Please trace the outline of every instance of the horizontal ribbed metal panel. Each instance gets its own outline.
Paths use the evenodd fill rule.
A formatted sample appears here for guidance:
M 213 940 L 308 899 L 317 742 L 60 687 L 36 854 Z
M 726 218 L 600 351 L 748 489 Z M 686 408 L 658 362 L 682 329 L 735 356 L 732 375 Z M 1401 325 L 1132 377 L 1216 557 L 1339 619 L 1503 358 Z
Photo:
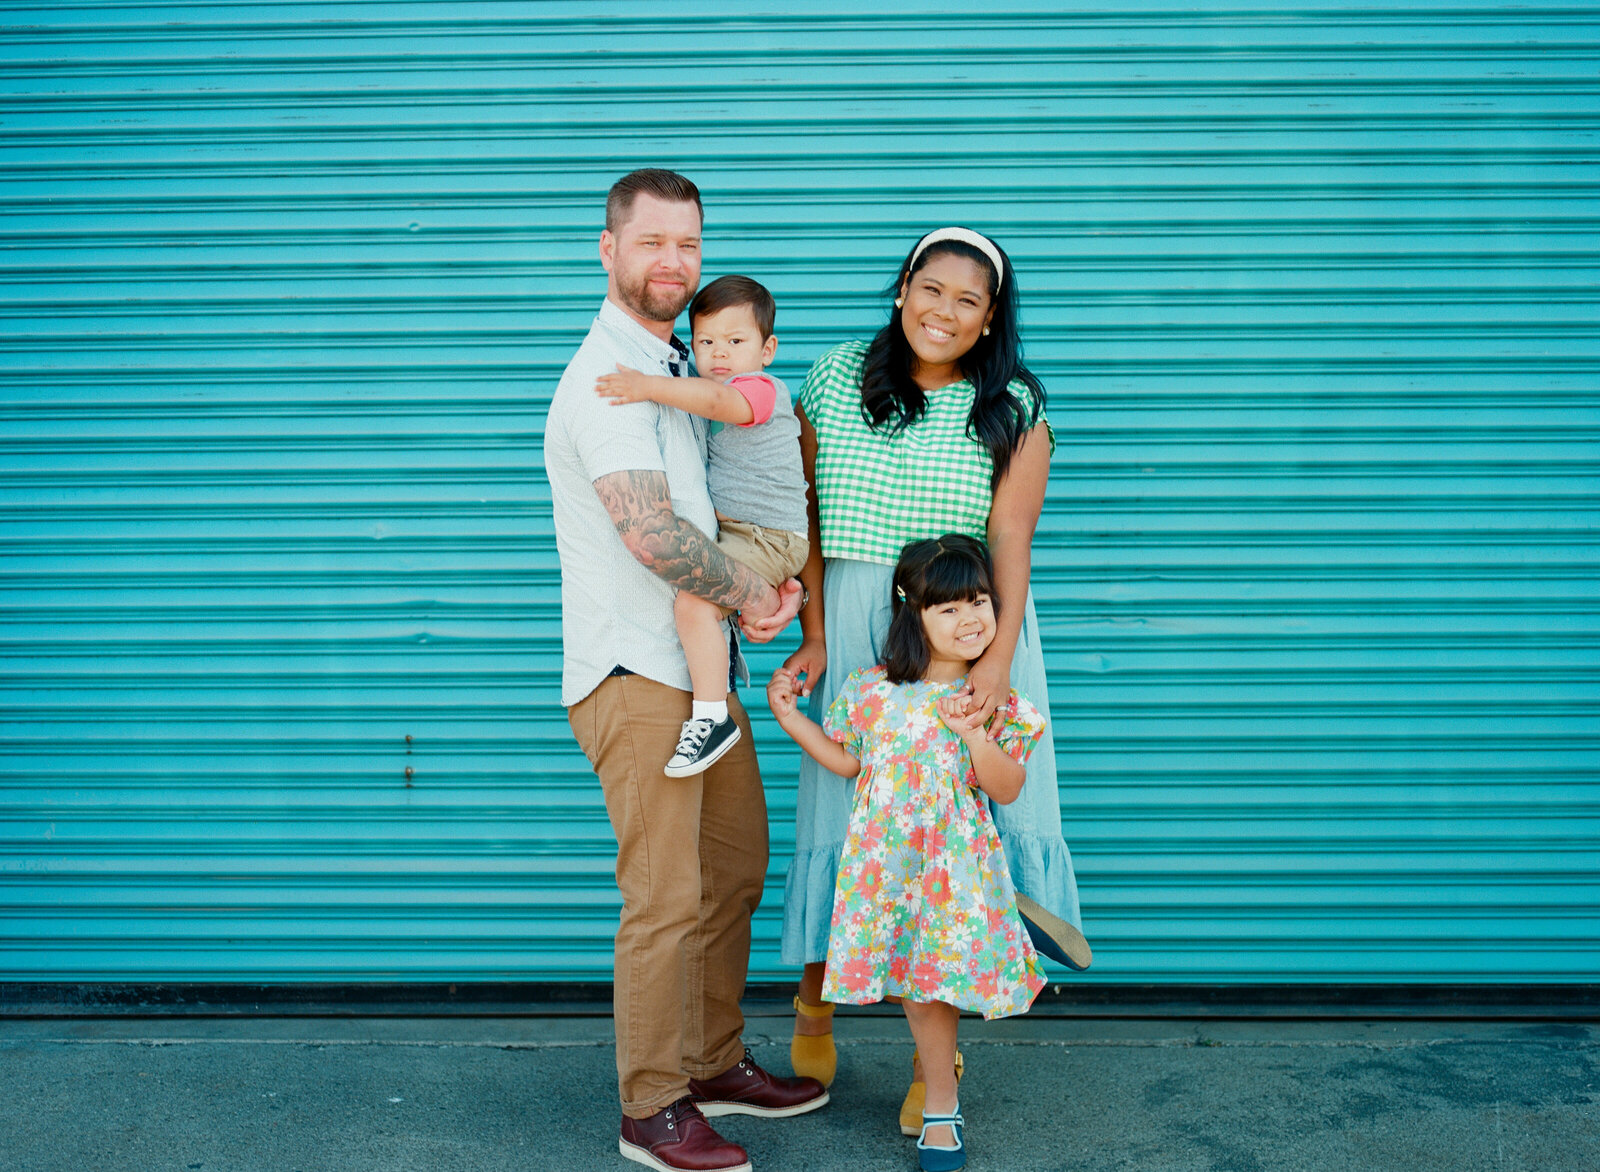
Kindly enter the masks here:
M 746 4 L 61 4 L 0 9 L 4 476 L 0 483 L 0 979 L 51 981 L 606 979 L 616 903 L 605 811 L 559 707 L 558 576 L 540 456 L 544 403 L 604 289 L 594 250 L 605 187 L 633 165 L 676 165 L 700 182 L 708 206 L 707 273 L 749 271 L 778 294 L 781 375 L 795 383 L 821 348 L 881 323 L 879 288 L 918 231 L 951 220 L 992 230 L 1018 263 L 1029 360 L 1050 389 L 1059 446 L 1037 548 L 1036 590 L 1050 661 L 1064 812 L 1101 981 L 1584 981 L 1598 971 L 1600 599 L 1596 578 L 1599 19 L 1587 4 L 1244 5 L 1221 9 L 923 4 L 882 13 Z M 757 721 L 774 825 L 773 881 L 758 926 L 753 975 L 777 978 L 776 926 L 793 809 L 794 751 L 765 717 Z

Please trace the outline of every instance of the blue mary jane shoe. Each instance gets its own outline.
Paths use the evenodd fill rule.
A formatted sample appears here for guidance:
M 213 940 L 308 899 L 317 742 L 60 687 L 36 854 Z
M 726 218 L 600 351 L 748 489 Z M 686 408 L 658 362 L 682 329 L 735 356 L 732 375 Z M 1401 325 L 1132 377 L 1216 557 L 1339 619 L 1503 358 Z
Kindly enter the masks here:
M 947 1114 L 922 1114 L 922 1130 L 916 1144 L 921 1172 L 956 1172 L 966 1166 L 964 1143 L 964 1121 L 958 1104 L 954 1112 Z M 953 1147 L 931 1146 L 926 1143 L 927 1128 L 942 1125 L 950 1125 L 956 1143 Z

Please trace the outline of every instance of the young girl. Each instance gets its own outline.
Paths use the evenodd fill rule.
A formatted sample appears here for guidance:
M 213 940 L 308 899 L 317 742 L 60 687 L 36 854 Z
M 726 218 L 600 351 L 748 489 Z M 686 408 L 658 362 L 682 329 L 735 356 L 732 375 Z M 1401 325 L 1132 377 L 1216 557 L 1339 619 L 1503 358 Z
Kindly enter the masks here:
M 768 685 L 769 702 L 781 727 L 825 769 L 858 782 L 835 892 L 823 995 L 828 1002 L 866 1004 L 899 995 L 923 1064 L 927 1091 L 918 1146 L 921 1168 L 945 1172 L 965 1166 L 955 1072 L 957 1021 L 963 1008 L 993 1018 L 1025 1012 L 1046 981 L 1019 915 L 1001 844 L 982 794 L 1002 805 L 1017 799 L 1025 777 L 1023 762 L 1045 729 L 1037 709 L 1013 689 L 986 727 L 968 709 L 965 675 L 996 635 L 992 563 L 985 545 L 969 536 L 949 535 L 906 545 L 894 570 L 892 616 L 880 665 L 851 674 L 820 727 L 797 709 L 798 682 L 792 672 L 779 668 Z

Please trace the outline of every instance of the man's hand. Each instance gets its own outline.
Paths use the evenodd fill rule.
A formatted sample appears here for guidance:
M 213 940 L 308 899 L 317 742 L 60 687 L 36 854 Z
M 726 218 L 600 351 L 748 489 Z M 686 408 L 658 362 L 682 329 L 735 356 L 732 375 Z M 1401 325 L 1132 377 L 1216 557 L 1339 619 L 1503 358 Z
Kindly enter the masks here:
M 802 586 L 797 578 L 788 578 L 775 590 L 776 608 L 767 613 L 762 606 L 740 608 L 740 625 L 742 633 L 753 642 L 761 643 L 770 642 L 798 615 L 802 598 Z

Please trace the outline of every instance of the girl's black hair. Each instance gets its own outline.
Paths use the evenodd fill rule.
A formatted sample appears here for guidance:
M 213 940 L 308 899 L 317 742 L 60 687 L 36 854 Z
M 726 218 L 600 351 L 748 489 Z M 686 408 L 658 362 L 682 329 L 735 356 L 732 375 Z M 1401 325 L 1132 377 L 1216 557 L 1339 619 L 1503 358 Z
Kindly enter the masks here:
M 911 542 L 903 548 L 893 576 L 892 618 L 884 642 L 882 661 L 888 680 L 894 684 L 921 681 L 929 666 L 930 650 L 922 621 L 923 609 L 950 601 L 973 600 L 981 594 L 989 595 L 996 617 L 999 613 L 999 599 L 995 592 L 993 566 L 989 551 L 983 542 L 962 534 L 949 534 L 939 538 Z
M 976 391 L 966 433 L 986 446 L 993 460 L 992 486 L 998 484 L 1023 437 L 1036 424 L 1044 408 L 1046 395 L 1041 383 L 1022 362 L 1018 320 L 1019 302 L 1014 270 L 1007 254 L 998 245 L 1004 272 L 996 275 L 992 261 L 978 248 L 959 240 L 942 240 L 929 245 L 913 264 L 914 246 L 886 291 L 894 299 L 921 269 L 939 255 L 955 255 L 973 260 L 988 277 L 994 312 L 988 331 L 957 363 Z M 862 373 L 862 415 L 872 428 L 887 427 L 891 435 L 915 422 L 927 409 L 927 395 L 911 376 L 915 357 L 901 325 L 899 308 L 891 305 L 889 320 L 869 344 Z M 1033 392 L 1031 404 L 1020 400 L 1007 389 L 1012 380 L 1019 380 Z

